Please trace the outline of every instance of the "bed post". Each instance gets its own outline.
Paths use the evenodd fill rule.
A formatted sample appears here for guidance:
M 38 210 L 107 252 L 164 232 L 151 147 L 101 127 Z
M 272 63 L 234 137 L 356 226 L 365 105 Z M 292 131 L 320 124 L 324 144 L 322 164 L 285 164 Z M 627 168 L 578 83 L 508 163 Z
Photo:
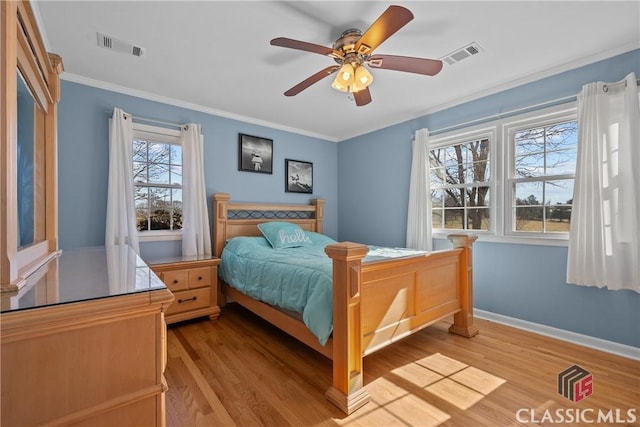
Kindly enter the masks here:
M 224 193 L 215 193 L 213 197 L 213 220 L 214 224 L 213 229 L 214 255 L 220 258 L 225 242 L 227 215 L 227 205 L 231 197 L 230 194 Z
M 460 287 L 461 311 L 454 315 L 454 324 L 449 328 L 449 332 L 468 337 L 476 335 L 479 331 L 478 327 L 474 324 L 473 309 L 473 287 L 472 246 L 478 236 L 474 235 L 452 234 L 447 237 L 453 244 L 454 248 L 462 248 L 460 255 L 460 263 L 461 267 L 460 278 Z
M 323 233 L 323 225 L 324 209 L 325 199 L 313 199 L 311 203 L 312 205 L 316 206 L 315 213 L 315 231 L 319 233 Z
M 351 413 L 365 404 L 369 401 L 370 395 L 363 387 L 362 345 L 361 314 L 361 261 L 369 250 L 365 245 L 348 242 L 342 242 L 325 247 L 325 252 L 333 261 L 333 384 L 326 393 L 327 399 L 347 414 Z

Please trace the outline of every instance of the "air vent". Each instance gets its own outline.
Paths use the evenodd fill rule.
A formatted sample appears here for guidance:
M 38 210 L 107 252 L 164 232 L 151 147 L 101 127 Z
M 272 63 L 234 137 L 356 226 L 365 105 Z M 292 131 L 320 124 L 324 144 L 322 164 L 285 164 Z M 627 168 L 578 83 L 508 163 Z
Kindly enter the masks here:
M 452 65 L 462 60 L 479 53 L 483 50 L 477 43 L 474 42 L 464 47 L 459 49 L 458 49 L 448 54 L 441 58 L 445 62 L 450 65 Z
M 129 54 L 137 57 L 141 57 L 145 54 L 145 49 L 143 48 L 102 33 L 97 33 L 97 40 L 98 46 L 108 49 L 116 51 L 122 53 Z

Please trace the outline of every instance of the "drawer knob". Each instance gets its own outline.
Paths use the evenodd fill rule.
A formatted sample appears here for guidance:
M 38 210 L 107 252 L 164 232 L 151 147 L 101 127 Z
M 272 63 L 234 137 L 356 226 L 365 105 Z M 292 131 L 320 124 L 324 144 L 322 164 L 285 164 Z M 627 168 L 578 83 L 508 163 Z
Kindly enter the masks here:
M 192 298 L 182 299 L 178 299 L 178 303 L 182 303 L 186 302 L 195 301 L 197 300 L 197 296 L 193 296 Z
M 176 279 L 174 279 L 173 282 L 175 284 L 177 284 L 179 281 Z
M 203 281 L 203 277 L 201 276 L 199 276 L 197 280 L 201 281 L 202 279 Z

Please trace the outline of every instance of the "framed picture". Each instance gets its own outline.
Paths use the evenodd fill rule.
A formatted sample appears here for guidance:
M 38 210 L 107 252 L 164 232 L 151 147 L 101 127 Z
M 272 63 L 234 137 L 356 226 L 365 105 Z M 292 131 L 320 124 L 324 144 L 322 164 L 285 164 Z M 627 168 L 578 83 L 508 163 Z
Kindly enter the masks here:
M 313 164 L 309 162 L 286 159 L 285 162 L 285 192 L 308 193 L 313 193 Z
M 251 172 L 272 174 L 273 168 L 273 140 L 260 137 L 243 134 L 239 134 L 239 163 L 238 170 Z

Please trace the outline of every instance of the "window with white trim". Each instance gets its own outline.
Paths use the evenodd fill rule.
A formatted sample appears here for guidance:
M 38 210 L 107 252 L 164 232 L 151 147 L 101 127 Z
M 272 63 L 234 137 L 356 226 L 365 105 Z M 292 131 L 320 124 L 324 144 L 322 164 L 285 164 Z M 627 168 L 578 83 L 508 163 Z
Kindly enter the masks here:
M 140 238 L 180 238 L 182 226 L 182 150 L 179 131 L 160 127 L 134 123 L 133 128 L 133 161 L 134 191 L 136 215 L 136 225 Z
M 489 231 L 495 228 L 492 220 L 494 209 L 491 204 L 493 191 L 492 166 L 492 149 L 495 132 L 491 130 L 484 130 L 452 138 L 436 139 L 430 145 L 429 157 L 432 210 L 432 223 L 434 231 L 467 230 L 478 230 Z
M 571 213 L 577 154 L 577 120 L 574 111 L 562 114 L 539 117 L 504 125 L 509 149 L 509 161 L 505 183 L 505 197 L 506 213 L 505 234 L 531 236 L 568 236 Z
M 577 119 L 575 102 L 530 112 L 432 137 L 429 156 L 433 236 L 442 237 L 455 230 L 471 231 L 488 240 L 557 245 L 567 245 L 577 156 Z

